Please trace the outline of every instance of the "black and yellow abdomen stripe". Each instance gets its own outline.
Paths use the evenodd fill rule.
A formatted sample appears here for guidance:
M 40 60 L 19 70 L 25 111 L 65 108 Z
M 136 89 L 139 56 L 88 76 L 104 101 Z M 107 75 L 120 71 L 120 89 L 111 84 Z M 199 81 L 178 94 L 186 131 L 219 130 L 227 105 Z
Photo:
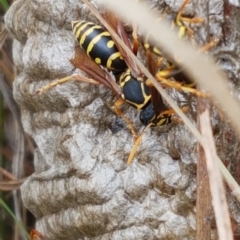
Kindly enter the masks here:
M 110 70 L 119 71 L 117 72 L 122 72 L 126 70 L 127 66 L 123 58 L 116 45 L 111 37 L 110 33 L 104 29 L 102 27 L 91 22 L 81 21 L 72 21 L 72 26 L 73 32 L 80 45 L 82 49 L 84 49 L 88 56 L 95 61 L 96 64 L 101 65 L 105 67 Z

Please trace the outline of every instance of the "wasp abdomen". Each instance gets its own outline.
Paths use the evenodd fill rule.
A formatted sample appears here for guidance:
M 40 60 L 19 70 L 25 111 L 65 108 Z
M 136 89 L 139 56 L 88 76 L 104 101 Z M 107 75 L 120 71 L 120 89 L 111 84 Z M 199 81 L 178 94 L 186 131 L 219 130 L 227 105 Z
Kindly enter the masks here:
M 131 105 L 139 110 L 143 108 L 150 100 L 151 99 L 151 95 L 150 88 L 144 83 L 143 79 L 133 77 L 130 71 L 131 70 L 128 70 L 120 76 L 119 83 L 120 86 L 122 90 L 122 98 Z
M 82 49 L 84 49 L 88 56 L 96 62 L 99 65 L 106 67 L 107 69 L 122 72 L 127 68 L 127 66 L 123 58 L 116 45 L 112 39 L 110 33 L 104 29 L 102 27 L 91 22 L 81 21 L 73 21 L 72 26 L 74 34 L 80 45 Z

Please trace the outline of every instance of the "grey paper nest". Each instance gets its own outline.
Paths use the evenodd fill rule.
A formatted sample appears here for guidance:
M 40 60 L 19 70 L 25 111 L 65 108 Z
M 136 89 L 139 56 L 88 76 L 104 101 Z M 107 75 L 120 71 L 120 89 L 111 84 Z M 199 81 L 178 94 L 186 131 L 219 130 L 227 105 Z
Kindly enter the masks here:
M 183 124 L 174 124 L 164 131 L 156 128 L 150 129 L 144 137 L 132 164 L 127 167 L 126 160 L 133 144 L 132 135 L 126 126 L 120 127 L 115 134 L 111 126 L 116 126 L 116 115 L 110 108 L 117 99 L 114 94 L 105 87 L 72 81 L 56 87 L 33 98 L 32 93 L 44 85 L 55 80 L 72 74 L 75 70 L 69 61 L 74 55 L 75 39 L 71 30 L 71 21 L 80 19 L 95 20 L 86 7 L 78 0 L 62 0 L 56 1 L 34 0 L 18 0 L 13 4 L 6 17 L 6 26 L 16 39 L 14 43 L 14 58 L 19 74 L 14 83 L 14 95 L 22 110 L 22 119 L 25 131 L 31 135 L 37 144 L 35 155 L 35 166 L 36 172 L 28 178 L 22 187 L 22 197 L 25 205 L 37 218 L 36 229 L 45 235 L 45 239 L 73 239 L 128 239 L 148 239 L 195 239 L 196 224 L 195 219 L 196 183 L 195 177 L 196 151 L 196 141 Z M 137 111 L 126 104 L 124 112 L 135 124 L 138 129 L 142 130 Z M 158 8 L 165 5 L 163 1 L 149 1 L 152 6 Z M 172 8 L 179 5 L 178 1 L 173 1 L 177 4 L 169 3 Z

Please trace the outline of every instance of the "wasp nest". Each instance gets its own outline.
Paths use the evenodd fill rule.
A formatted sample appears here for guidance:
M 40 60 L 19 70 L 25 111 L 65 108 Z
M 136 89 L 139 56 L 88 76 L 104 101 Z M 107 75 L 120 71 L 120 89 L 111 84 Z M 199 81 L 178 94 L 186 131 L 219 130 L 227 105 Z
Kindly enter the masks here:
M 152 128 L 145 134 L 131 165 L 127 166 L 126 161 L 133 145 L 133 137 L 127 126 L 114 113 L 113 106 L 118 97 L 103 85 L 96 85 L 74 81 L 59 85 L 35 96 L 32 94 L 44 85 L 67 76 L 75 72 L 83 74 L 68 61 L 74 57 L 76 43 L 71 28 L 71 20 L 96 20 L 85 5 L 79 0 L 61 0 L 57 1 L 35 0 L 17 0 L 6 15 L 6 26 L 15 38 L 14 47 L 14 59 L 19 74 L 14 82 L 14 95 L 22 110 L 22 120 L 25 131 L 31 135 L 37 146 L 35 153 L 35 173 L 26 180 L 22 187 L 22 197 L 25 205 L 37 218 L 36 229 L 44 235 L 46 239 L 149 239 L 195 239 L 196 224 L 195 219 L 196 185 L 196 141 L 183 124 L 173 124 L 166 129 Z M 233 80 L 238 78 L 239 66 L 236 60 L 240 51 L 234 52 L 234 46 L 227 45 L 219 48 L 215 53 L 224 69 L 229 71 Z M 210 28 L 212 33 L 222 34 L 220 26 L 223 16 L 222 1 L 212 1 L 217 10 L 211 9 Z M 163 11 L 177 11 L 182 1 L 149 1 L 150 7 Z M 126 104 L 122 111 L 131 120 L 140 133 L 143 128 L 138 117 L 139 112 Z M 235 41 L 238 37 L 235 29 L 228 36 Z M 217 134 L 226 132 L 230 128 L 219 127 Z M 232 150 L 228 156 L 234 158 Z M 196 108 L 192 106 L 193 116 Z M 228 141 L 219 137 L 219 141 Z M 94 1 L 95 6 L 98 7 L 98 2 Z

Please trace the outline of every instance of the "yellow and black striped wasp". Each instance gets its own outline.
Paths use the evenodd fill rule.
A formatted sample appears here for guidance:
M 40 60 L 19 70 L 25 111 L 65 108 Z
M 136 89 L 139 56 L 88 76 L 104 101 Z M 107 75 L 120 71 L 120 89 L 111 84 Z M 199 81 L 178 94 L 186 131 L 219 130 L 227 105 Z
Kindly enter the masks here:
M 113 70 L 117 80 L 117 82 L 108 78 L 99 79 L 99 82 L 107 81 L 106 87 L 109 83 L 109 79 L 111 82 L 112 88 L 116 93 L 115 89 L 119 86 L 121 90 L 121 98 L 115 105 L 115 109 L 118 115 L 121 115 L 128 124 L 137 142 L 141 138 L 138 138 L 129 120 L 124 117 L 118 107 L 122 104 L 123 100 L 137 109 L 141 110 L 140 117 L 141 122 L 145 125 L 163 125 L 171 122 L 171 114 L 163 113 L 160 117 L 160 113 L 168 110 L 158 92 L 153 92 L 154 87 L 148 87 L 145 83 L 145 78 L 134 62 L 129 58 L 127 54 L 115 40 L 113 41 L 108 31 L 97 25 L 92 23 L 82 21 L 82 22 L 75 21 L 72 23 L 73 27 L 73 31 L 81 47 L 89 57 L 91 57 L 96 64 L 102 65 L 109 70 Z M 112 26 L 117 32 L 124 42 L 130 49 L 131 47 L 129 40 L 124 29 L 120 21 L 111 15 L 112 16 L 104 17 L 111 20 L 110 22 Z M 116 60 L 115 56 L 125 60 L 127 67 L 125 70 L 119 69 L 108 63 L 113 63 L 113 59 Z M 83 70 L 82 65 L 74 61 L 73 65 Z M 100 59 L 100 55 L 96 55 L 100 52 L 104 55 L 103 59 Z M 134 153 L 132 153 L 128 161 L 129 164 L 133 157 Z M 117 45 L 117 49 L 121 49 L 121 51 L 116 51 L 115 44 Z M 104 45 L 106 49 L 106 53 L 103 53 Z M 111 46 L 112 52 L 107 46 Z M 90 43 L 94 42 L 94 46 Z M 97 51 L 99 47 L 101 50 Z M 120 92 L 117 92 L 118 96 Z
M 155 76 L 158 81 L 165 86 L 188 92 L 200 97 L 205 97 L 209 96 L 208 94 L 200 91 L 195 88 L 196 86 L 195 82 L 186 75 L 183 70 L 178 67 L 178 60 L 174 58 L 174 57 L 170 59 L 165 53 L 156 47 L 151 42 L 150 36 L 147 35 L 143 44 L 146 52 L 147 62 L 148 68 L 152 75 Z M 161 96 L 153 86 L 151 89 L 151 96 L 154 101 L 146 107 L 145 111 L 141 112 L 140 116 L 147 126 L 147 124 L 158 125 L 159 121 L 165 116 L 170 116 L 174 113 L 171 109 L 169 110 L 163 109 L 165 106 L 157 104 L 163 101 L 162 100 Z M 189 40 L 194 37 L 194 33 L 185 23 L 185 21 L 191 23 L 204 23 L 203 19 L 198 17 L 192 18 L 184 17 L 182 16 L 185 6 L 192 0 L 184 0 L 184 1 L 177 15 L 171 15 L 168 19 L 170 23 L 170 30 L 177 30 L 178 37 L 184 40 Z M 214 39 L 200 49 L 200 52 L 204 52 L 215 46 L 219 41 Z M 133 33 L 134 43 L 138 42 L 137 38 L 136 29 L 134 29 L 136 33 Z M 146 83 L 148 86 L 152 86 L 151 82 L 147 79 Z M 182 110 L 185 111 L 189 108 L 187 107 L 183 107 Z M 147 116 L 155 116 L 152 118 Z M 137 150 L 135 149 L 133 152 Z
M 72 64 L 77 68 L 81 69 L 99 83 L 103 84 L 113 91 L 119 96 L 119 100 L 114 105 L 116 113 L 122 117 L 128 125 L 133 135 L 135 140 L 139 139 L 132 124 L 122 113 L 119 107 L 120 107 L 124 101 L 139 110 L 141 110 L 140 117 L 141 122 L 146 125 L 161 125 L 169 123 L 171 120 L 171 114 L 165 114 L 159 117 L 159 114 L 167 109 L 159 93 L 156 99 L 152 93 L 152 87 L 148 87 L 145 83 L 145 78 L 134 62 L 129 58 L 127 54 L 116 41 L 112 38 L 110 33 L 100 26 L 86 21 L 72 21 L 73 32 L 81 47 L 82 48 L 76 47 L 75 58 L 71 60 Z M 127 46 L 131 49 L 131 44 L 125 31 L 120 21 L 110 13 L 106 17 L 114 30 L 122 39 Z M 39 90 L 40 92 L 58 84 L 71 79 L 71 76 L 64 79 L 46 86 Z M 116 81 L 110 76 L 109 71 L 113 71 L 117 81 Z M 101 66 L 105 67 L 108 71 L 99 67 Z
M 140 115 L 140 119 L 143 124 L 150 126 L 163 125 L 171 122 L 171 116 L 174 112 L 166 107 L 161 96 L 154 87 L 146 85 L 146 79 L 141 72 L 133 60 L 132 60 L 113 36 L 113 30 L 122 39 L 125 45 L 136 54 L 137 48 L 135 45 L 132 47 L 129 39 L 120 21 L 112 14 L 106 12 L 105 17 L 106 18 L 111 29 L 107 31 L 99 25 L 84 21 L 73 21 L 72 24 L 74 34 L 79 43 L 82 48 L 76 47 L 75 58 L 71 60 L 72 64 L 77 68 L 81 69 L 99 83 L 103 84 L 116 93 L 121 98 L 114 104 L 116 113 L 124 119 L 128 125 L 134 137 L 136 143 L 137 143 L 140 141 L 142 134 L 138 137 L 134 128 L 131 123 L 122 113 L 119 107 L 124 101 L 141 111 Z M 70 76 L 42 88 L 37 92 L 40 92 L 54 86 L 59 83 L 62 83 L 71 79 L 71 76 Z M 84 0 L 85 3 L 89 5 L 95 16 L 100 15 L 97 11 L 88 1 Z M 129 164 L 132 160 L 138 144 L 135 144 L 134 148 L 128 160 Z M 112 71 L 116 77 L 116 81 L 110 76 L 109 71 Z M 98 19 L 103 23 L 104 19 Z M 109 27 L 105 24 L 103 24 L 105 28 Z M 108 71 L 102 68 L 100 66 L 105 67 Z
M 140 117 L 141 122 L 146 125 L 152 120 L 152 124 L 155 125 L 159 124 L 156 118 L 152 119 L 153 117 L 149 118 L 150 117 L 149 112 L 152 112 L 152 105 L 150 104 L 152 99 L 151 89 L 145 83 L 144 77 L 141 72 L 124 51 L 118 51 L 118 48 L 122 48 L 120 46 L 116 47 L 115 41 L 113 41 L 111 36 L 109 32 L 104 29 L 100 26 L 93 23 L 83 21 L 79 22 L 75 20 L 72 24 L 74 34 L 79 43 L 81 47 L 87 54 L 91 58 L 95 61 L 95 63 L 105 67 L 109 70 L 113 71 L 117 79 L 116 84 L 120 86 L 121 90 L 121 98 L 134 107 L 139 110 L 142 110 Z M 114 27 L 117 29 L 121 29 L 119 33 L 124 41 L 124 42 L 130 49 L 130 44 L 125 32 L 120 24 L 115 22 L 118 20 L 114 19 L 115 23 L 120 25 Z M 162 98 L 158 98 L 158 103 L 162 102 Z M 117 61 L 120 64 L 116 64 Z M 148 120 L 144 117 L 148 117 Z M 162 121 L 161 124 L 165 124 Z M 129 65 L 129 68 L 126 66 Z
M 151 45 L 151 40 L 148 35 L 145 38 L 144 47 L 146 51 L 148 62 L 151 62 L 152 53 L 158 57 L 158 64 L 159 68 L 153 73 L 157 80 L 165 85 L 169 87 L 188 92 L 200 97 L 206 97 L 209 95 L 198 90 L 194 88 L 196 87 L 195 82 L 188 78 L 188 76 L 178 66 L 178 62 L 177 58 L 169 59 L 164 52 L 159 49 L 152 44 Z M 171 30 L 177 30 L 179 38 L 188 41 L 193 38 L 194 38 L 194 34 L 192 30 L 186 24 L 186 22 L 195 24 L 198 23 L 202 23 L 205 21 L 201 18 L 195 17 L 194 18 L 184 17 L 182 15 L 184 10 L 186 6 L 191 0 L 184 0 L 182 5 L 176 16 L 172 15 L 168 16 L 169 21 Z M 218 41 L 219 40 L 213 39 L 199 50 L 200 52 L 204 52 L 217 45 Z M 152 85 L 148 80 L 147 85 Z M 173 78 L 174 81 L 169 80 Z M 157 19 L 160 21 L 162 19 Z
M 116 112 L 123 117 L 123 118 L 128 124 L 134 136 L 137 136 L 129 121 L 122 115 L 118 107 L 122 102 L 123 99 L 129 104 L 140 110 L 140 120 L 144 125 L 153 126 L 157 126 L 167 124 L 171 122 L 172 115 L 174 112 L 166 107 L 161 96 L 154 87 L 149 87 L 145 84 L 146 79 L 142 74 L 140 70 L 132 60 L 113 36 L 113 33 L 111 34 L 101 27 L 95 24 L 83 21 L 81 22 L 75 21 L 72 23 L 73 27 L 73 32 L 81 47 L 92 60 L 97 64 L 102 65 L 109 70 L 113 70 L 117 78 L 117 82 L 111 82 L 115 87 L 113 90 L 117 88 L 117 84 L 121 89 L 121 99 L 115 105 Z M 124 29 L 119 20 L 111 15 L 109 16 L 105 16 L 105 19 L 110 19 L 109 24 L 110 22 L 112 28 L 116 31 L 118 36 L 120 36 L 123 41 L 128 48 L 131 49 L 131 45 Z M 108 63 L 113 63 L 113 59 L 115 61 L 115 56 L 125 60 L 128 69 L 123 72 L 122 68 L 119 69 Z M 129 164 L 132 160 L 135 152 L 143 134 L 135 138 L 135 144 L 128 160 Z M 134 44 L 132 50 L 136 55 L 137 48 Z M 99 51 L 104 55 L 103 59 L 100 59 Z M 76 67 L 81 68 L 81 64 L 74 64 Z M 117 49 L 121 49 L 120 52 L 116 51 L 115 45 L 116 43 Z M 102 53 L 105 45 L 106 52 Z M 111 46 L 112 52 L 107 46 Z M 104 79 L 108 81 L 109 77 Z M 115 40 L 113 42 L 111 37 Z M 92 11 L 95 13 L 95 9 Z M 102 80 L 98 81 L 102 83 Z
M 108 31 L 102 29 L 100 33 L 95 30 L 101 27 L 91 23 L 85 23 L 73 22 L 74 33 L 80 45 L 85 51 L 96 63 L 105 67 L 109 70 L 113 70 L 116 74 L 117 82 L 112 83 L 115 87 L 120 86 L 121 90 L 121 98 L 115 106 L 116 112 L 124 117 L 118 107 L 123 100 L 129 104 L 140 110 L 140 120 L 145 125 L 152 126 L 163 125 L 171 122 L 174 111 L 166 107 L 161 96 L 155 88 L 149 84 L 147 80 L 135 63 L 128 55 L 116 38 L 113 37 L 116 32 L 126 46 L 136 54 L 139 43 L 133 36 L 134 46 L 132 47 L 125 31 L 120 21 L 113 14 L 105 15 L 105 19 L 109 20 L 105 23 L 98 12 L 87 0 L 83 0 L 89 7 L 93 13 Z M 160 82 L 167 83 L 169 86 L 195 94 L 198 96 L 206 96 L 208 95 L 192 88 L 196 84 L 187 77 L 183 71 L 177 67 L 177 59 L 168 59 L 161 51 L 150 44 L 146 47 L 148 67 L 150 71 Z M 190 0 L 185 0 L 182 5 L 176 17 L 172 21 L 172 28 L 177 28 L 179 38 L 187 39 L 194 36 L 193 31 L 183 22 L 200 23 L 204 21 L 199 18 L 186 18 L 182 16 L 183 10 Z M 119 64 L 122 68 L 117 70 L 113 64 L 114 56 L 126 62 L 127 69 L 123 70 L 124 66 Z M 158 62 L 152 60 L 151 52 L 163 60 L 167 64 L 164 68 L 159 70 Z M 114 50 L 109 54 L 103 55 L 102 48 L 109 52 L 108 44 L 111 46 L 115 45 L 119 51 Z M 216 44 L 218 42 L 212 41 L 200 50 L 205 51 Z M 126 120 L 135 137 L 135 132 L 131 126 L 130 121 Z M 104 61 L 100 57 L 99 52 L 108 59 Z M 172 77 L 177 81 L 175 83 L 167 80 Z M 141 138 L 142 134 L 136 138 L 136 144 Z M 106 42 L 102 36 L 106 35 L 109 38 Z M 95 57 L 91 56 L 91 51 L 95 50 Z M 128 163 L 133 158 L 130 157 Z M 109 62 L 112 64 L 107 64 Z

